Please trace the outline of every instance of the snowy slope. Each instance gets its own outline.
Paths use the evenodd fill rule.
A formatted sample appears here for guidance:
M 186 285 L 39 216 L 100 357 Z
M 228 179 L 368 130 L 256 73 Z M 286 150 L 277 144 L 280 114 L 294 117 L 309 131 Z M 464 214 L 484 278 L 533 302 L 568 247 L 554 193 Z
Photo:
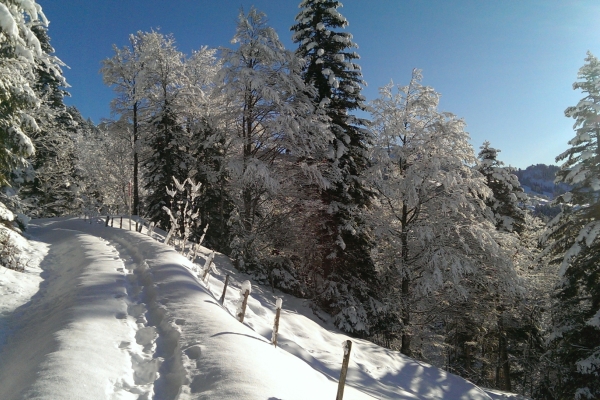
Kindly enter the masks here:
M 220 254 L 216 256 L 217 275 L 210 278 L 208 287 L 197 278 L 199 268 L 168 247 L 144 234 L 107 227 L 100 223 L 89 224 L 76 219 L 34 220 L 30 226 L 29 266 L 25 275 L 0 268 L 0 399 L 265 399 L 334 399 L 343 355 L 342 342 L 349 338 L 330 325 L 316 318 L 304 301 L 258 286 L 253 287 L 243 325 L 234 318 L 241 282 L 248 277 L 234 271 L 228 259 Z M 508 398 L 512 395 L 484 391 L 461 378 L 362 340 L 352 339 L 353 345 L 344 399 L 475 399 Z M 276 297 L 284 297 L 278 349 L 270 344 Z M 218 303 L 226 273 L 232 275 L 224 306 Z M 203 259 L 210 253 L 203 249 Z

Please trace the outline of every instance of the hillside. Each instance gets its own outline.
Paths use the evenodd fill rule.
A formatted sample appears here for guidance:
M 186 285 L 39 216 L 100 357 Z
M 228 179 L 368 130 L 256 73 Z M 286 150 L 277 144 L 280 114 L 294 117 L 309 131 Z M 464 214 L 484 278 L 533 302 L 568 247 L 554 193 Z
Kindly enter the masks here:
M 529 166 L 525 169 L 518 169 L 514 171 L 518 178 L 521 185 L 530 198 L 530 206 L 535 215 L 551 218 L 558 214 L 559 208 L 551 205 L 550 202 L 557 196 L 570 190 L 570 186 L 563 183 L 557 184 L 554 181 L 556 173 L 560 167 L 553 165 L 537 164 Z
M 353 344 L 344 399 L 472 399 L 519 398 L 515 395 L 486 391 L 457 376 L 365 341 L 347 337 L 331 324 L 316 317 L 304 301 L 254 284 L 243 324 L 235 318 L 241 283 L 249 277 L 235 271 L 227 257 L 217 254 L 215 259 L 216 269 L 206 285 L 198 279 L 199 267 L 160 242 L 163 238 L 105 226 L 102 222 L 90 224 L 78 218 L 33 220 L 29 231 L 32 237 L 19 243 L 28 259 L 24 275 L 0 266 L 0 398 L 4 400 L 21 399 L 300 399 L 334 399 L 343 355 L 342 342 L 351 338 Z M 278 348 L 270 343 L 277 296 L 283 299 Z M 219 302 L 226 274 L 231 282 L 223 306 Z M 199 264 L 211 253 L 204 247 Z

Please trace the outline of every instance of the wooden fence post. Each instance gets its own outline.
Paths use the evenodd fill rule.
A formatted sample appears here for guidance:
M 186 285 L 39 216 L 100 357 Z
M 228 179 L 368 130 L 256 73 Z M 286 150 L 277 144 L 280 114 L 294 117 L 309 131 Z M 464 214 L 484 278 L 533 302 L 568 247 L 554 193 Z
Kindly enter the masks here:
M 135 222 L 136 226 L 135 224 L 135 230 L 137 233 L 139 225 L 137 219 Z
M 345 340 L 347 341 L 343 342 L 344 355 L 338 387 L 338 391 L 337 393 L 336 400 L 343 400 L 343 395 L 345 384 L 347 372 L 349 364 L 350 354 L 352 346 L 352 342 L 349 340 Z
M 111 219 L 111 223 L 110 226 L 113 227 L 114 221 L 114 215 Z
M 107 216 L 105 224 L 105 227 L 108 227 L 109 222 L 110 218 L 110 216 Z
M 223 289 L 222 295 L 219 301 L 222 305 L 224 304 L 225 296 L 226 296 L 226 292 L 229 280 L 229 274 L 227 274 L 226 277 Z
M 152 235 L 154 227 L 154 223 L 152 222 L 148 222 L 148 228 L 147 235 L 152 238 Z
M 243 323 L 244 318 L 247 305 L 248 297 L 251 291 L 251 285 L 250 281 L 246 280 L 242 284 L 240 291 L 240 297 L 238 305 L 237 313 L 236 314 L 239 321 Z
M 274 322 L 273 331 L 271 342 L 275 347 L 276 349 L 277 345 L 278 333 L 280 316 L 282 305 L 282 299 L 278 298 L 276 302 L 276 314 Z
M 120 218 L 120 224 L 119 228 L 122 229 L 123 217 L 122 215 Z
M 215 254 L 214 251 L 209 255 L 209 257 L 206 262 L 204 268 L 204 273 L 202 279 L 203 282 L 207 283 L 209 272 L 210 274 L 210 269 L 214 259 Z

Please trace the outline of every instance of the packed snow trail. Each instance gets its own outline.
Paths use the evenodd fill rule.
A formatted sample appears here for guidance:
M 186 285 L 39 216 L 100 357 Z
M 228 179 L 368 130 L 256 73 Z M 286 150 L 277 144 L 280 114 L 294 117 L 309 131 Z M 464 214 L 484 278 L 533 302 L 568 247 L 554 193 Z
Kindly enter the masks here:
M 26 311 L 14 316 L 12 332 L 0 354 L 0 399 L 50 399 L 73 398 L 87 399 L 98 398 L 137 398 L 141 395 L 151 395 L 153 379 L 152 372 L 145 368 L 150 381 L 143 382 L 138 376 L 144 367 L 132 364 L 132 355 L 144 358 L 142 349 L 138 355 L 125 344 L 135 343 L 137 325 L 128 314 L 129 300 L 125 266 L 116 249 L 98 237 L 74 230 L 57 227 L 53 229 L 30 229 L 39 241 L 50 244 L 50 250 L 41 265 L 45 279 L 36 295 L 23 307 Z
M 343 351 L 340 343 L 348 338 L 331 325 L 318 319 L 304 301 L 278 293 L 284 298 L 278 348 L 274 348 L 269 342 L 275 309 L 275 295 L 265 288 L 254 285 L 243 325 L 234 316 L 240 283 L 249 277 L 234 270 L 226 256 L 217 255 L 215 261 L 218 271 L 205 286 L 197 277 L 198 267 L 168 247 L 144 234 L 74 219 L 33 220 L 29 231 L 41 248 L 50 247 L 41 264 L 43 281 L 38 292 L 26 303 L 0 318 L 0 334 L 0 399 L 225 399 L 298 400 L 335 398 Z M 354 343 L 344 400 L 386 399 L 491 399 L 483 390 L 458 377 L 362 340 L 352 339 Z M 225 273 L 231 274 L 230 285 L 224 305 L 218 304 Z M 202 255 L 207 256 L 210 250 L 202 248 Z

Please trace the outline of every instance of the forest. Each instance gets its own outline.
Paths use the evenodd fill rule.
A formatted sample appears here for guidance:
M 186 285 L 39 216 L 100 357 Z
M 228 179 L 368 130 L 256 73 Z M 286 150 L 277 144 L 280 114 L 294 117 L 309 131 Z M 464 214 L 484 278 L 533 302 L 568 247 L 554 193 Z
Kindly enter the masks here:
M 262 12 L 254 8 L 240 11 L 230 48 L 200 47 L 189 55 L 178 50 L 175 38 L 158 30 L 134 32 L 100 64 L 104 83 L 113 89 L 112 118 L 96 125 L 63 101 L 68 94 L 62 64 L 50 42 L 46 18 L 36 1 L 0 0 L 0 221 L 12 230 L 25 231 L 29 219 L 68 216 L 137 215 L 183 242 L 198 243 L 230 257 L 238 270 L 251 274 L 255 281 L 309 300 L 316 315 L 330 315 L 341 330 L 452 372 L 482 386 L 515 392 L 538 399 L 600 399 L 600 189 L 600 61 L 589 52 L 572 88 L 582 93 L 580 102 L 564 110 L 574 124 L 573 137 L 557 157 L 556 184 L 565 189 L 552 200 L 559 214 L 553 218 L 533 214 L 515 170 L 501 162 L 500 151 L 487 142 L 474 150 L 462 118 L 438 108 L 440 94 L 422 83 L 422 70 L 407 71 L 407 83 L 382 86 L 377 99 L 368 102 L 361 92 L 364 85 L 356 47 L 337 0 L 303 0 L 290 29 L 295 49 L 286 49 Z M 0 264 L 9 269 L 24 270 L 6 233 L 0 239 Z

